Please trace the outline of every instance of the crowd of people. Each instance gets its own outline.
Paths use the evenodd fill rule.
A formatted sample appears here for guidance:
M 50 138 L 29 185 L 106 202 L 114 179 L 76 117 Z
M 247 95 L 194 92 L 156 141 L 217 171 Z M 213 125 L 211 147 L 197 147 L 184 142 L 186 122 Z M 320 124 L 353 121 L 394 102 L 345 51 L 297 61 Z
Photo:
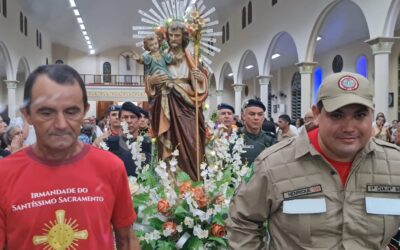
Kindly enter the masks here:
M 381 249 L 394 246 L 389 244 L 392 236 L 397 232 L 400 224 L 399 212 L 390 208 L 400 206 L 396 199 L 399 193 L 400 180 L 397 174 L 400 150 L 395 144 L 400 144 L 400 125 L 396 120 L 389 124 L 383 113 L 378 113 L 373 122 L 373 95 L 368 80 L 359 75 L 345 72 L 328 76 L 324 81 L 318 95 L 318 102 L 304 117 L 293 120 L 286 114 L 280 115 L 276 123 L 271 118 L 265 119 L 266 106 L 258 99 L 250 99 L 244 103 L 239 117 L 235 115 L 235 110 L 230 104 L 222 103 L 217 106 L 215 126 L 224 131 L 220 136 L 237 132 L 244 140 L 242 160 L 251 166 L 251 173 L 238 189 L 232 201 L 227 224 L 229 243 L 233 249 L 259 249 L 266 243 L 263 239 L 263 223 L 269 221 L 269 244 L 272 249 L 295 249 L 320 247 L 330 249 L 343 247 L 347 249 Z M 131 228 L 136 216 L 132 204 L 126 176 L 136 176 L 137 164 L 150 162 L 152 155 L 152 139 L 151 116 L 146 110 L 128 101 L 120 105 L 110 105 L 100 122 L 93 116 L 86 116 L 89 106 L 83 81 L 75 70 L 65 65 L 50 65 L 39 67 L 29 76 L 24 94 L 25 106 L 21 108 L 22 117 L 10 120 L 0 115 L 0 177 L 3 181 L 0 192 L 0 249 L 29 249 L 36 245 L 53 243 L 38 240 L 46 223 L 56 217 L 77 219 L 82 233 L 77 244 L 86 249 L 96 249 L 100 245 L 112 247 L 115 238 L 118 249 L 139 249 L 139 244 Z M 56 212 L 50 205 L 64 203 Z M 35 235 L 30 239 L 21 240 L 20 235 Z M 55 242 L 59 245 L 64 235 L 60 234 Z M 23 226 L 28 220 L 32 225 Z M 134 150 L 138 144 L 141 150 Z M 62 245 L 65 250 L 70 245 Z

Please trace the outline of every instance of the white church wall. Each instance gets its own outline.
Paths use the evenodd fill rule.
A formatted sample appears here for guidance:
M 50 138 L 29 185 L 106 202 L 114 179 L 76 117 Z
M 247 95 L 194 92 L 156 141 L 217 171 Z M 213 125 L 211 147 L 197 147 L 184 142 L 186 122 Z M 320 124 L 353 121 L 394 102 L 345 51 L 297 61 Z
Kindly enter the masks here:
M 17 80 L 18 63 L 22 57 L 26 58 L 30 71 L 34 71 L 37 67 L 46 63 L 46 57 L 50 62 L 52 51 L 51 43 L 46 34 L 39 28 L 31 17 L 26 15 L 24 11 L 19 4 L 18 1 L 7 1 L 7 18 L 0 16 L 0 34 L 4 34 L 0 37 L 0 41 L 4 43 L 10 57 L 11 62 L 11 70 L 5 69 L 11 73 L 7 75 L 7 80 Z M 27 36 L 20 32 L 20 27 L 19 20 L 21 10 L 25 17 L 26 16 L 28 21 Z M 0 97 L 0 104 L 7 104 L 8 100 L 7 95 L 7 88 L 1 80 Z M 42 50 L 36 44 L 36 32 L 37 28 L 42 33 Z M 22 103 L 22 94 L 20 93 L 22 88 L 17 88 L 16 98 L 16 104 L 18 108 Z M 1 67 L 4 67 L 5 62 L 0 62 Z M 1 76 L 3 81 L 5 76 Z

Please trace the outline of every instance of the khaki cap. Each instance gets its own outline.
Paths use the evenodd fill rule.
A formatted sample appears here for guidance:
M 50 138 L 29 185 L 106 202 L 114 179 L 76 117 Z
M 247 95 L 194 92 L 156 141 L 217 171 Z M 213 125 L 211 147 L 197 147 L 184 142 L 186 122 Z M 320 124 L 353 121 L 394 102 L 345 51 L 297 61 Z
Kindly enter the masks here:
M 355 73 L 345 72 L 333 74 L 324 79 L 322 84 L 318 93 L 318 102 L 322 101 L 324 107 L 327 112 L 331 112 L 336 110 L 344 106 L 351 104 L 360 104 L 368 107 L 374 110 L 373 97 L 373 91 L 369 83 L 368 79 L 360 75 Z

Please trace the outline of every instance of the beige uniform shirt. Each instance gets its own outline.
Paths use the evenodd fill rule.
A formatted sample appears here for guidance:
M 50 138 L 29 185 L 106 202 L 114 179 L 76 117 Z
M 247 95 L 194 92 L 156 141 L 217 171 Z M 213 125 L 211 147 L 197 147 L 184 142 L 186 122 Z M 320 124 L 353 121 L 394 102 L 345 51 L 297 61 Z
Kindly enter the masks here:
M 323 158 L 319 154 L 310 143 L 304 129 L 299 136 L 273 146 L 262 152 L 256 160 L 252 177 L 242 183 L 232 201 L 230 208 L 230 215 L 227 221 L 229 243 L 232 249 L 264 249 L 262 223 L 267 220 L 271 239 L 269 249 L 285 250 L 294 249 L 346 249 L 350 250 L 365 249 L 380 249 L 384 250 L 393 235 L 398 231 L 400 223 L 400 155 L 399 148 L 391 144 L 372 138 L 362 151 L 358 153 L 352 165 L 348 180 L 344 189 L 337 171 Z

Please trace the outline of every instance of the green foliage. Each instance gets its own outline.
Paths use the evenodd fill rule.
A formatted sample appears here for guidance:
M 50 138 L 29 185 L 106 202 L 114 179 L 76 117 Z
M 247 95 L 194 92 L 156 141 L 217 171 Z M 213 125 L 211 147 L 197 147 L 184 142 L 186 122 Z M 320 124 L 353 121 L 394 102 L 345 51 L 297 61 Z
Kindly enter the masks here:
M 134 207 L 136 210 L 139 206 L 143 205 L 146 205 L 148 202 L 149 198 L 149 194 L 147 193 L 140 193 L 142 194 L 138 194 L 134 196 Z
M 217 122 L 218 117 L 217 113 L 216 109 L 215 112 L 214 110 L 210 116 L 210 120 L 214 122 Z
M 177 218 L 184 219 L 186 215 L 189 212 L 182 206 L 184 205 L 180 205 L 175 209 L 174 214 Z
M 176 248 L 174 243 L 168 241 L 158 240 L 157 243 L 157 250 L 175 250 Z
M 203 248 L 203 243 L 198 237 L 194 236 L 190 238 L 184 246 L 185 249 L 195 250 L 199 250 Z
M 224 220 L 221 214 L 217 214 L 213 217 L 212 222 L 213 223 L 218 224 L 222 226 L 226 225 L 225 224 Z
M 224 246 L 225 247 L 229 246 L 227 244 L 227 240 L 226 240 L 222 238 L 216 237 L 209 237 L 208 239 L 216 242 L 220 245 Z
M 164 222 L 159 219 L 155 217 L 152 217 L 154 218 L 149 219 L 149 225 L 156 229 L 157 230 L 161 230 L 162 232 L 162 226 Z
M 181 183 L 186 182 L 191 182 L 191 179 L 189 175 L 182 171 L 178 173 L 176 177 L 177 181 L 177 182 Z

